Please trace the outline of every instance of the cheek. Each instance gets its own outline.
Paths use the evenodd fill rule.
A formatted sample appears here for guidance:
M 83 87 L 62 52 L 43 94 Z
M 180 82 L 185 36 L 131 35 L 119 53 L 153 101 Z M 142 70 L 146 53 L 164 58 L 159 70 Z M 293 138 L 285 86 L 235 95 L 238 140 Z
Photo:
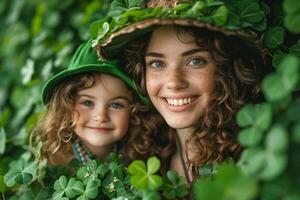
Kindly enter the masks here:
M 119 113 L 114 116 L 114 119 L 117 126 L 121 129 L 127 130 L 127 129 L 129 125 L 130 116 L 130 112 L 128 111 L 127 111 L 123 113 Z
M 90 116 L 90 112 L 81 108 L 76 108 L 76 110 L 73 115 L 73 120 L 77 123 L 75 124 L 80 124 L 85 123 L 88 119 L 89 121 Z
M 159 89 L 160 81 L 161 81 L 159 74 L 154 75 L 153 73 L 148 72 L 146 75 L 146 88 L 147 92 L 150 97 L 154 95 L 156 91 L 157 90 Z

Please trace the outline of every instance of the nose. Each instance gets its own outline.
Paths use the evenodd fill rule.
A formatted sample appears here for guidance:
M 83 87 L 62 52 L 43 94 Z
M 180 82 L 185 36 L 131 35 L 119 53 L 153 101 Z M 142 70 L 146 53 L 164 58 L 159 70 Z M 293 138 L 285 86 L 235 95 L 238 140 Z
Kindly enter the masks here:
M 107 108 L 103 107 L 96 109 L 95 110 L 93 115 L 93 119 L 97 122 L 105 122 L 109 121 L 109 114 Z
M 169 73 L 167 75 L 167 88 L 173 90 L 178 90 L 183 89 L 188 87 L 188 81 L 186 80 L 186 76 L 184 72 L 181 68 L 177 67 L 178 68 L 169 69 Z

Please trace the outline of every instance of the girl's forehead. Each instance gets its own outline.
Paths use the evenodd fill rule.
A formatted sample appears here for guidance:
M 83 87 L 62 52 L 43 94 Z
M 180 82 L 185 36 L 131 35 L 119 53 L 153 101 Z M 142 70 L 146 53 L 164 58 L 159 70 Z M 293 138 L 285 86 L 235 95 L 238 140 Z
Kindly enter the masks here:
M 95 76 L 94 85 L 93 83 L 92 87 L 86 88 L 79 91 L 79 95 L 86 92 L 90 93 L 94 93 L 95 95 L 100 92 L 107 94 L 116 95 L 120 95 L 131 96 L 131 93 L 129 89 L 123 80 L 115 76 L 108 74 L 102 73 L 100 73 Z

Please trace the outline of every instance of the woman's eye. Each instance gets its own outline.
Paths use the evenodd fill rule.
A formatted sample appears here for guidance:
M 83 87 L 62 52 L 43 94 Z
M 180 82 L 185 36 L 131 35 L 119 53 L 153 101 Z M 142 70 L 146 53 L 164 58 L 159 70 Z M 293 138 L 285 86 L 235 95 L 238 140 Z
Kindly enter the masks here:
M 163 62 L 159 61 L 153 61 L 149 63 L 149 66 L 155 69 L 157 69 L 163 67 Z
M 112 103 L 110 107 L 114 109 L 120 109 L 125 107 L 123 104 L 119 103 Z
M 95 105 L 94 104 L 93 102 L 89 100 L 86 100 L 81 103 L 81 104 L 87 107 L 91 107 Z
M 206 63 L 202 58 L 194 58 L 188 61 L 188 65 L 195 66 L 197 66 L 202 65 Z

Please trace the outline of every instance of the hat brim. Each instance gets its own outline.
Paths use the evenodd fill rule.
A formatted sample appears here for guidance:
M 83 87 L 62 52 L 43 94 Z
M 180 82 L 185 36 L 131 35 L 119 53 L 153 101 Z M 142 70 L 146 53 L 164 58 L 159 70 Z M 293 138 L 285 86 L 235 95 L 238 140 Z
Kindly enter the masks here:
M 42 90 L 42 103 L 45 105 L 49 102 L 53 94 L 55 88 L 60 82 L 68 77 L 79 74 L 87 72 L 99 72 L 109 74 L 117 77 L 121 79 L 131 88 L 136 91 L 137 91 L 137 88 L 133 81 L 127 76 L 113 65 L 107 64 L 101 63 L 103 64 L 98 64 L 84 65 L 79 67 L 75 69 L 68 69 L 61 72 L 57 74 L 48 80 L 45 84 Z M 143 96 L 137 92 L 137 93 L 140 99 L 143 104 L 148 104 L 149 102 L 148 98 Z
M 121 51 L 124 46 L 131 41 L 136 38 L 150 32 L 159 26 L 168 25 L 174 25 L 200 28 L 204 28 L 210 30 L 220 32 L 228 36 L 238 36 L 247 38 L 253 40 L 258 36 L 253 32 L 242 30 L 230 30 L 214 25 L 203 22 L 193 19 L 168 19 L 153 18 L 149 19 L 146 19 L 132 24 L 128 26 L 123 28 L 116 32 L 112 34 L 104 41 L 95 46 L 99 56 L 104 59 L 111 59 L 116 57 Z

